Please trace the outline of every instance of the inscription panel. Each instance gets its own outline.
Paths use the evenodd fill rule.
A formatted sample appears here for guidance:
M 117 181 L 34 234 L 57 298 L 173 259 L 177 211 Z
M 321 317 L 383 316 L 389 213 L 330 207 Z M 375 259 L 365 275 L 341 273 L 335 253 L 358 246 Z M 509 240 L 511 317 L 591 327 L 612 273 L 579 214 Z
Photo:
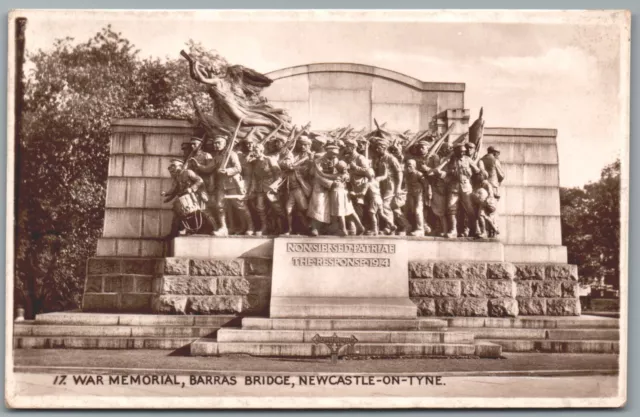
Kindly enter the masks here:
M 364 239 L 356 237 L 346 238 L 301 238 L 276 238 L 274 242 L 272 291 L 272 297 L 366 297 L 383 298 L 408 296 L 407 256 L 406 241 L 398 239 Z

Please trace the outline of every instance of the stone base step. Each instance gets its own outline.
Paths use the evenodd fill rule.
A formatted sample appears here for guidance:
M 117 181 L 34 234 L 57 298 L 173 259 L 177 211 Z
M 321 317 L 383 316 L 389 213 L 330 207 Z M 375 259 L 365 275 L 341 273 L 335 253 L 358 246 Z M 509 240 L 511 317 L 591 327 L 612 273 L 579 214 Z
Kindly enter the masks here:
M 363 331 L 372 330 L 386 330 L 390 331 L 415 330 L 437 330 L 446 329 L 448 321 L 439 319 L 326 319 L 306 319 L 282 318 L 278 319 L 270 318 L 242 318 L 242 328 L 245 330 L 359 330 Z
M 500 357 L 501 349 L 499 345 L 483 343 L 478 345 L 472 344 L 430 344 L 408 343 L 359 343 L 354 346 L 346 346 L 340 352 L 340 356 L 402 357 L 407 356 L 413 357 L 446 356 L 452 357 L 465 356 Z M 323 345 L 315 345 L 311 343 L 221 343 L 201 339 L 191 344 L 191 356 L 216 356 L 230 354 L 246 354 L 254 356 L 293 357 L 330 357 L 330 349 Z
M 175 350 L 186 346 L 199 339 L 191 337 L 190 338 L 134 337 L 75 337 L 77 336 L 63 337 L 29 336 L 17 336 L 13 338 L 14 348 L 38 348 L 61 349 L 168 349 Z
M 116 325 L 139 326 L 203 326 L 220 327 L 231 322 L 233 320 L 239 321 L 238 317 L 231 315 L 214 315 L 210 316 L 202 315 L 164 315 L 142 314 L 121 314 L 99 313 L 67 312 L 60 313 L 49 313 L 37 315 L 35 321 L 36 324 L 88 325 Z
M 482 327 L 476 328 L 470 327 L 453 327 L 448 330 L 452 332 L 461 332 L 473 334 L 476 339 L 496 339 L 519 340 L 526 339 L 537 340 L 541 339 L 552 340 L 619 340 L 620 335 L 618 329 L 597 328 L 595 329 L 555 329 L 533 328 L 516 328 Z
M 24 324 L 16 323 L 14 326 L 14 336 L 52 336 L 59 337 L 70 336 L 93 337 L 180 337 L 185 338 L 210 336 L 217 331 L 220 327 L 172 326 L 136 326 L 114 325 L 100 326 L 78 325 Z
M 326 336 L 331 336 L 336 333 L 338 337 L 348 337 L 355 336 L 359 343 L 466 343 L 474 344 L 474 333 L 452 332 L 399 331 L 362 331 L 358 330 L 336 331 L 308 330 L 252 330 L 225 328 L 218 330 L 216 339 L 220 343 L 231 343 L 235 342 L 248 343 L 311 343 L 315 335 Z
M 450 328 L 523 328 L 546 329 L 589 329 L 602 328 L 619 329 L 619 319 L 584 315 L 576 317 L 524 316 L 513 318 L 473 317 L 433 317 L 435 318 L 445 320 Z
M 616 341 L 590 340 L 517 340 L 495 339 L 489 339 L 488 341 L 502 346 L 503 352 L 534 352 L 557 353 L 619 353 L 619 343 Z
M 272 297 L 270 303 L 270 317 L 275 318 L 378 318 L 411 319 L 417 317 L 417 306 L 408 298 L 375 298 L 341 297 Z

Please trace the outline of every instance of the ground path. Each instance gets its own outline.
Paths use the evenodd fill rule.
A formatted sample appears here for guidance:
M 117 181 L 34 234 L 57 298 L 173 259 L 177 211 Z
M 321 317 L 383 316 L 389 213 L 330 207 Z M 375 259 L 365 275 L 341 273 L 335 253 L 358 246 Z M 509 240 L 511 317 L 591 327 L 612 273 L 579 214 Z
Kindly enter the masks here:
M 342 360 L 333 366 L 328 359 L 261 358 L 245 356 L 223 357 L 191 357 L 165 351 L 151 350 L 120 351 L 116 350 L 15 350 L 16 393 L 21 394 L 24 401 L 40 401 L 45 395 L 50 404 L 68 405 L 70 401 L 78 401 L 78 407 L 110 407 L 124 404 L 113 400 L 126 401 L 126 407 L 152 406 L 209 407 L 238 407 L 235 397 L 260 399 L 260 407 L 290 408 L 307 398 L 319 396 L 354 401 L 345 397 L 395 398 L 395 406 L 451 406 L 447 399 L 455 398 L 459 401 L 477 401 L 482 398 L 503 398 L 485 406 L 537 407 L 578 405 L 577 401 L 586 400 L 593 404 L 602 404 L 601 398 L 616 396 L 618 384 L 618 356 L 603 354 L 525 354 L 505 353 L 503 359 L 447 359 L 443 358 L 405 359 Z M 168 378 L 173 382 L 161 384 L 109 383 L 109 377 L 134 378 L 141 377 Z M 102 375 L 104 384 L 77 384 L 72 377 L 82 374 Z M 247 378 L 279 377 L 279 383 L 265 384 L 248 383 Z M 62 386 L 53 383 L 57 375 L 67 375 L 67 382 Z M 562 398 L 563 403 L 549 403 L 548 397 Z M 283 396 L 289 397 L 285 403 L 275 397 Z M 149 397 L 157 397 L 153 402 L 148 402 Z M 384 407 L 385 403 L 378 403 L 375 407 Z M 358 406 L 357 402 L 350 402 L 350 406 Z M 427 384 L 426 376 L 433 378 Z M 393 376 L 398 382 L 389 382 Z M 469 406 L 475 403 L 457 403 Z

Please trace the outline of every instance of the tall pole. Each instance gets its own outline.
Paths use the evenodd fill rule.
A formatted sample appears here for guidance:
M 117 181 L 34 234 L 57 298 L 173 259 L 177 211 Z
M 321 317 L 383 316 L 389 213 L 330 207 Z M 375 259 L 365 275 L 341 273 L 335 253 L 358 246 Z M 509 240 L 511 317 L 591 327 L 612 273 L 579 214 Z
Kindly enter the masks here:
M 20 195 L 20 190 L 22 182 L 20 179 L 20 173 L 22 169 L 22 160 L 23 156 L 21 151 L 22 137 L 22 123 L 23 119 L 22 115 L 24 108 L 25 80 L 23 67 L 25 59 L 25 36 L 27 21 L 26 17 L 18 17 L 15 21 L 15 62 L 14 85 L 14 153 L 14 194 L 15 198 L 14 211 L 14 247 L 18 248 L 18 235 L 26 231 L 18 230 L 20 223 L 19 221 L 21 204 Z M 17 250 L 15 253 L 14 264 L 17 265 Z M 13 308 L 26 306 L 15 305 L 15 296 Z M 30 306 L 29 314 L 33 313 L 33 306 Z M 24 301 L 29 304 L 29 295 Z
M 25 58 L 25 36 L 27 21 L 25 17 L 16 18 L 15 27 L 15 43 L 16 49 L 15 64 L 15 104 L 14 108 L 15 134 L 16 145 L 20 143 L 21 130 L 22 124 L 22 114 L 24 103 L 25 82 L 23 69 Z M 16 148 L 19 149 L 17 145 Z
M 22 137 L 22 126 L 24 106 L 25 84 L 24 69 L 23 69 L 25 58 L 25 35 L 27 20 L 25 17 L 18 17 L 15 21 L 15 64 L 14 87 L 14 180 L 14 185 L 15 199 L 16 203 L 14 207 L 15 213 L 15 219 L 18 219 L 20 203 L 19 195 L 20 191 L 20 174 L 23 156 L 21 151 Z

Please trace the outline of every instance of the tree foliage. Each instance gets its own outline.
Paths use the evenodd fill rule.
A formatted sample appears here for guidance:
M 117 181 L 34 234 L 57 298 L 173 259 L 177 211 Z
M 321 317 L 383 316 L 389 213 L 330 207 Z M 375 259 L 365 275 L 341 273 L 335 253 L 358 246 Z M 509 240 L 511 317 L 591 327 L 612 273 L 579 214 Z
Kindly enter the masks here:
M 133 44 L 107 26 L 86 42 L 75 44 L 71 38 L 56 40 L 51 51 L 39 51 L 28 56 L 34 69 L 27 75 L 22 125 L 17 140 L 16 278 L 15 301 L 26 308 L 28 316 L 45 311 L 77 308 L 80 304 L 84 281 L 86 259 L 94 254 L 96 242 L 102 230 L 109 151 L 110 122 L 115 118 L 145 118 L 190 119 L 193 113 L 190 96 L 195 95 L 205 102 L 203 87 L 189 80 L 184 60 L 161 61 L 157 59 L 140 60 Z M 192 42 L 188 45 L 190 50 L 198 46 Z
M 560 188 L 561 217 L 563 240 L 563 244 L 567 246 L 569 262 L 579 266 L 581 279 L 585 280 L 598 279 L 604 276 L 606 283 L 619 287 L 620 237 L 620 161 L 618 160 L 603 169 L 599 180 L 579 188 Z

